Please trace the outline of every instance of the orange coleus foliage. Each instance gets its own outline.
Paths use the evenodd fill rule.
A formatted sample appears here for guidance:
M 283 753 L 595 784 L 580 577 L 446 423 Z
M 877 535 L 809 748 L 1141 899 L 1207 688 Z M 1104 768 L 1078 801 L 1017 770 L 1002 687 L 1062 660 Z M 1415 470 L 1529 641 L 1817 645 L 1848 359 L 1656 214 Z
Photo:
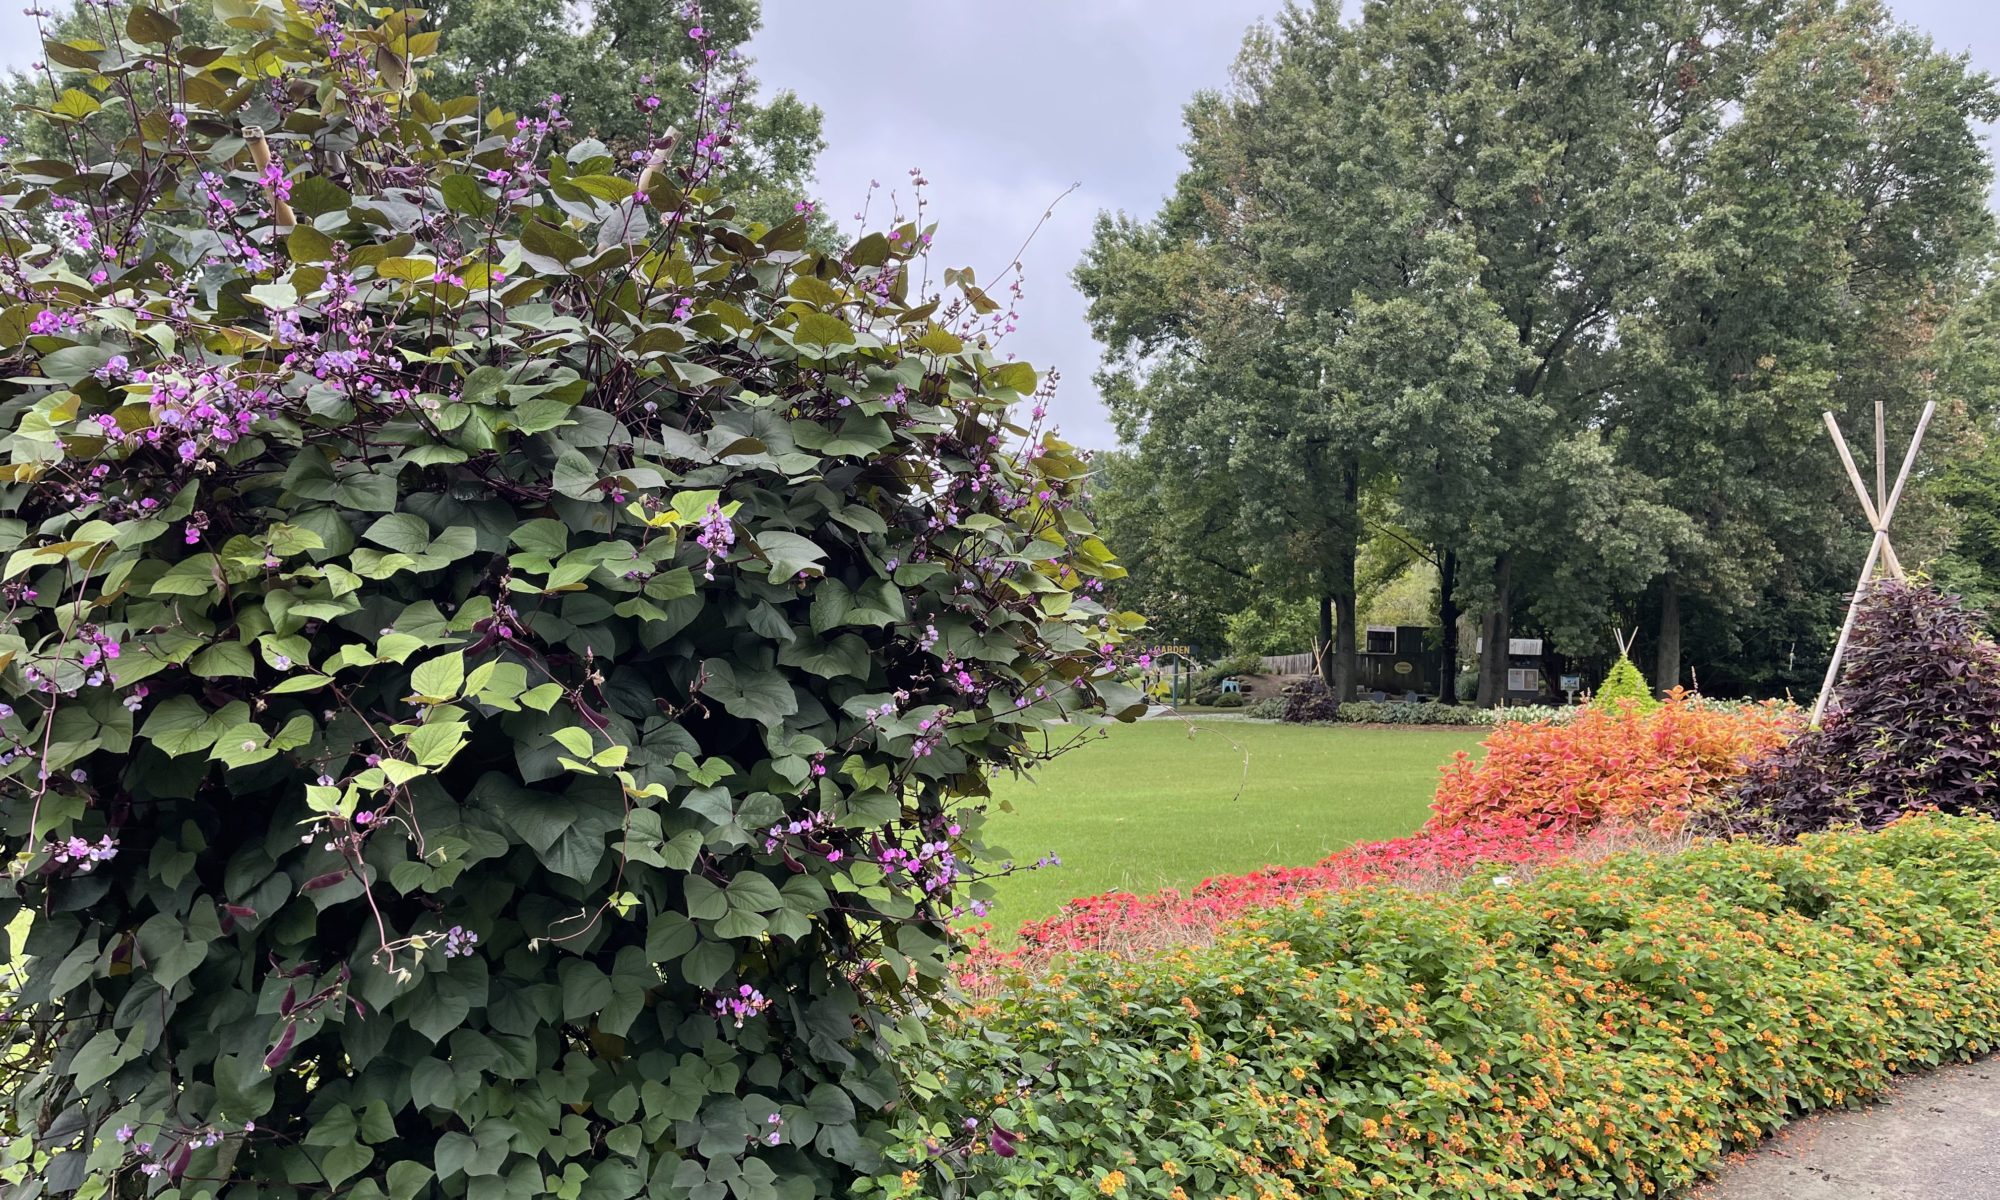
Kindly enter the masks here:
M 1797 709 L 1776 702 L 1721 709 L 1677 690 L 1658 709 L 1644 714 L 1629 706 L 1613 712 L 1587 708 L 1566 723 L 1540 722 L 1501 725 L 1486 741 L 1483 759 L 1461 753 L 1447 767 L 1433 802 L 1433 826 L 1482 826 L 1498 820 L 1519 819 L 1541 828 L 1582 829 L 1607 821 L 1646 825 L 1658 832 L 1675 832 L 1744 773 L 1750 760 L 1788 740 L 1800 727 Z

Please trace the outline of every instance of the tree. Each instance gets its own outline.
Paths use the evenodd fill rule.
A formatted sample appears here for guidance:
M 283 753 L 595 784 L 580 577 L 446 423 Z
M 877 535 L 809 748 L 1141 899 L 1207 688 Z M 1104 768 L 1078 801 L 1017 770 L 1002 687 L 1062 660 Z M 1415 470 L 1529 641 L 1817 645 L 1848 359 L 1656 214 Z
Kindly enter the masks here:
M 1930 566 L 1936 584 L 1944 591 L 1962 596 L 1969 607 L 1985 614 L 1988 632 L 2000 632 L 2000 441 L 1995 441 L 1995 421 L 2000 418 L 2000 290 L 1987 275 L 1974 298 L 1957 309 L 1946 320 L 1936 341 L 1936 391 L 1941 399 L 1964 414 L 1963 424 L 1972 432 L 1963 455 L 1932 476 L 1926 493 L 1944 508 L 1939 517 L 1943 542 Z
M 1183 528 L 1178 523 L 1213 516 L 1217 507 L 1177 506 L 1169 501 L 1182 485 L 1152 470 L 1129 452 L 1111 452 L 1094 458 L 1091 510 L 1107 543 L 1121 547 L 1121 558 L 1137 567 L 1111 586 L 1120 607 L 1147 614 L 1149 633 L 1159 643 L 1188 645 L 1204 656 L 1217 657 L 1229 642 L 1229 618 L 1241 605 L 1243 592 L 1255 584 L 1222 527 Z
M 431 9 L 434 56 L 425 63 L 426 84 L 439 96 L 480 95 L 485 106 L 510 113 L 540 111 L 558 94 L 570 139 L 597 138 L 621 155 L 645 157 L 670 130 L 689 129 L 702 103 L 729 105 L 734 129 L 716 132 L 723 171 L 718 180 L 751 217 L 773 223 L 787 219 L 808 196 L 814 161 L 823 146 L 820 111 L 785 89 L 761 101 L 743 50 L 760 25 L 759 0 L 703 0 L 684 4 L 598 0 L 577 4 L 540 0 L 449 0 Z M 112 45 L 124 31 L 120 8 L 73 0 L 69 9 L 45 20 L 46 68 L 14 74 L 5 85 L 0 130 L 42 158 L 68 157 L 64 123 L 49 120 L 49 107 L 66 88 L 90 95 L 94 66 L 87 55 L 61 47 L 77 39 Z M 250 29 L 220 20 L 207 2 L 173 9 L 186 37 L 197 44 L 249 45 Z M 254 7 L 243 0 L 219 0 L 222 16 L 241 16 Z M 103 131 L 114 141 L 130 123 L 106 119 Z
M 136 7 L 116 45 L 66 47 L 98 64 L 113 104 L 63 115 L 66 134 L 134 114 L 115 163 L 8 158 L 0 186 L 0 854 L 10 866 L 0 925 L 33 912 L 9 1014 L 6 1181 L 21 1194 L 394 1197 L 707 1195 L 833 1198 L 873 1170 L 926 1023 L 946 1011 L 954 924 L 1003 868 L 979 839 L 988 773 L 1036 762 L 1044 734 L 1143 710 L 1120 647 L 1139 620 L 1098 600 L 1119 569 L 1080 512 L 1084 459 L 1011 414 L 1047 385 L 917 288 L 931 231 L 903 223 L 827 255 L 810 249 L 807 221 L 750 222 L 716 189 L 701 133 L 729 126 L 719 102 L 698 110 L 674 161 L 643 168 L 589 140 L 555 149 L 556 114 L 489 129 L 475 97 L 436 100 L 381 66 L 424 58 L 420 11 L 256 8 L 231 17 L 254 51 L 190 44 L 166 12 Z M 244 125 L 287 132 L 265 169 Z
M 1079 274 L 1138 456 L 1162 469 L 1201 438 L 1204 472 L 1234 472 L 1240 488 L 1163 493 L 1165 501 L 1234 520 L 1245 556 L 1296 593 L 1324 595 L 1339 627 L 1353 628 L 1352 562 L 1367 525 L 1361 498 L 1382 494 L 1440 568 L 1440 625 L 1453 630 L 1460 605 L 1481 615 L 1480 703 L 1503 695 L 1509 638 L 1519 624 L 1547 632 L 1572 656 L 1591 652 L 1626 616 L 1652 614 L 1659 686 L 1679 682 L 1685 619 L 1724 625 L 1783 599 L 1776 581 L 1820 578 L 1856 536 L 1817 422 L 1820 405 L 1850 412 L 1885 397 L 1902 413 L 1928 388 L 1935 335 L 1963 294 L 1988 230 L 1980 192 L 1990 172 L 1973 130 L 1996 110 L 1988 81 L 1890 21 L 1872 0 L 1652 0 L 1605 9 L 1564 0 L 1509 0 L 1473 6 L 1378 0 L 1351 18 L 1327 0 L 1294 6 L 1248 36 L 1231 91 L 1189 105 L 1189 167 L 1154 220 L 1106 219 Z
M 1655 585 L 1658 620 L 1656 687 L 1679 685 L 1682 616 L 1695 605 L 1706 621 L 1725 626 L 1772 599 L 1786 559 L 1812 575 L 1858 558 L 1866 533 L 1820 422 L 1824 409 L 1841 414 L 1849 430 L 1872 427 L 1874 401 L 1887 402 L 1895 447 L 1934 388 L 1938 328 L 1967 293 L 1967 265 L 1984 251 L 1992 230 L 1984 199 L 1992 170 L 1973 127 L 2000 114 L 1987 80 L 1908 29 L 1894 26 L 1878 4 L 1798 3 L 1747 81 L 1740 118 L 1717 131 L 1691 181 L 1674 275 L 1655 290 L 1656 304 L 1625 322 L 1625 381 L 1607 397 L 1623 460 L 1656 481 L 1688 521 Z M 1966 421 L 1949 413 L 1931 455 L 1937 456 Z M 1920 524 L 1912 502 L 1898 518 Z
M 1207 180 L 1226 190 L 1243 166 L 1237 121 L 1246 111 L 1209 96 L 1190 108 L 1196 167 L 1156 227 L 1102 217 L 1092 250 L 1076 273 L 1099 338 L 1115 349 L 1100 382 L 1120 431 L 1158 481 L 1163 504 L 1187 515 L 1172 528 L 1214 540 L 1205 555 L 1247 579 L 1252 573 L 1287 599 L 1311 599 L 1319 605 L 1321 640 L 1341 640 L 1327 667 L 1329 681 L 1341 695 L 1352 692 L 1354 583 L 1361 467 L 1339 432 L 1342 415 L 1312 381 L 1310 332 L 1272 289 L 1254 281 L 1244 286 L 1245 223 L 1202 191 Z

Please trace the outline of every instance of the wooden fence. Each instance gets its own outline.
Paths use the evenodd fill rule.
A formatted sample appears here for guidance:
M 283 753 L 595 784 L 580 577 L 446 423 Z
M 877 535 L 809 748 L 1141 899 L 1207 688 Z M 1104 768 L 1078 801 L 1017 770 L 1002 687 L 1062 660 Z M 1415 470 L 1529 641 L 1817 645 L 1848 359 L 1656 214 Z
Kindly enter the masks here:
M 1262 669 L 1265 674 L 1288 675 L 1303 675 L 1316 673 L 1316 655 L 1309 653 L 1276 656 L 1267 656 L 1262 659 Z

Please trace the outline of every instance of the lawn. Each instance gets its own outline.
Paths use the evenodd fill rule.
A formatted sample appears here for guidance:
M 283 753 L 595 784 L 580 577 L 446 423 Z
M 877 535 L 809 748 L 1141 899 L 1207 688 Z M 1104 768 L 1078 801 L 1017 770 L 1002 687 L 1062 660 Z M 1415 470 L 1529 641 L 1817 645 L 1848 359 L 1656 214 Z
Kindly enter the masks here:
M 993 814 L 986 837 L 1024 863 L 1054 852 L 1063 864 L 995 881 L 1000 899 L 991 916 L 997 931 L 1012 931 L 1020 922 L 1050 915 L 1068 898 L 1122 889 L 1141 893 L 1169 886 L 1185 889 L 1210 876 L 1245 872 L 1267 865 L 1306 865 L 1354 842 L 1401 836 L 1423 824 L 1440 766 L 1459 750 L 1473 750 L 1487 730 L 1417 730 L 1295 726 L 1215 720 L 1155 720 L 1113 729 L 1107 737 L 1065 753 L 1026 780 L 998 779 L 994 792 L 1015 810 Z

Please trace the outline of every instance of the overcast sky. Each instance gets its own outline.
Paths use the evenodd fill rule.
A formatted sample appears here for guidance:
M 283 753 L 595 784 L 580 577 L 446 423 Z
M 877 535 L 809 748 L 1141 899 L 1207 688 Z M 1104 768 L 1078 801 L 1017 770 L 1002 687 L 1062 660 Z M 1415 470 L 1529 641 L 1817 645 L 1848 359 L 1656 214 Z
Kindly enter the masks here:
M 751 46 L 766 85 L 791 88 L 823 109 L 828 147 L 819 162 L 820 193 L 836 217 L 849 218 L 875 179 L 908 195 L 908 168 L 923 168 L 932 218 L 938 222 L 936 266 L 973 266 L 981 283 L 992 283 L 1052 202 L 1074 183 L 1023 257 L 1027 292 L 1021 323 L 1008 348 L 1025 360 L 1062 370 L 1064 383 L 1053 412 L 1067 436 L 1083 445 L 1106 449 L 1115 441 L 1090 380 L 1099 354 L 1084 322 L 1084 303 L 1068 279 L 1100 209 L 1153 213 L 1181 168 L 1181 107 L 1196 90 L 1222 85 L 1245 28 L 1279 9 L 1280 0 L 764 0 L 765 29 Z M 1980 68 L 2000 74 L 2000 19 L 1993 0 L 1890 0 L 1899 17 L 1926 30 L 1946 49 L 1970 52 Z M 38 54 L 31 22 L 11 5 L 0 11 L 0 66 L 19 69 Z
M 1116 441 L 1090 381 L 1099 356 L 1084 320 L 1084 301 L 1068 280 L 1100 209 L 1153 214 L 1182 167 L 1181 108 L 1196 90 L 1223 85 L 1245 28 L 1283 7 L 1273 0 L 764 0 L 765 29 L 751 46 L 765 85 L 791 88 L 823 109 L 828 147 L 818 163 L 821 193 L 835 217 L 850 218 L 871 180 L 906 186 L 908 167 L 922 167 L 938 233 L 934 260 L 941 266 L 973 266 L 984 284 L 1005 265 L 1052 200 L 1073 183 L 1081 186 L 1063 200 L 1024 256 L 1027 296 L 1021 323 L 1008 348 L 1027 361 L 1061 369 L 1064 384 L 1052 412 L 1071 441 L 1106 449 Z M 1970 52 L 1978 67 L 2000 75 L 2000 0 L 1890 0 L 1899 18 L 1927 30 L 1943 49 Z

